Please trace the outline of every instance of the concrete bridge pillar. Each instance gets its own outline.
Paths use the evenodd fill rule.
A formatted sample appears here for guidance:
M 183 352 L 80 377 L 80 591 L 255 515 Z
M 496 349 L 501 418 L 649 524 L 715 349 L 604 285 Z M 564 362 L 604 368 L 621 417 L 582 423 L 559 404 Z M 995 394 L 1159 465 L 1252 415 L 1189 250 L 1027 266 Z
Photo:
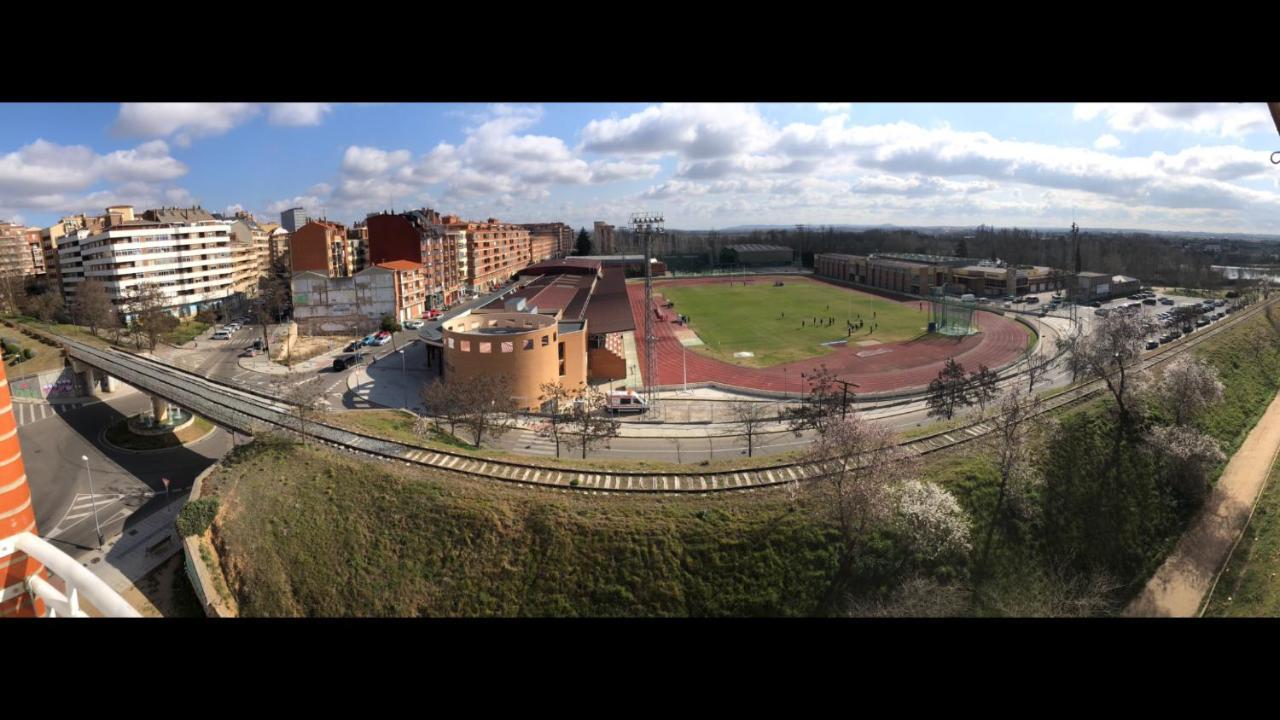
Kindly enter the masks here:
M 102 379 L 102 386 L 103 391 L 109 393 L 114 392 L 117 388 L 117 379 L 104 372 L 100 371 Z
M 168 400 L 157 395 L 150 395 L 151 399 L 154 418 L 157 423 L 167 422 L 169 418 L 169 405 Z

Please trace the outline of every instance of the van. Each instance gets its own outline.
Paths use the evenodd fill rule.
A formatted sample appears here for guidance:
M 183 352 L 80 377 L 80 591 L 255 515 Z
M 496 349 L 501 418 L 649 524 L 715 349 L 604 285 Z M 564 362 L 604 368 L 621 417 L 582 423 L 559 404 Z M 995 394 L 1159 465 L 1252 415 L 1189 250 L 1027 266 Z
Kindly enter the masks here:
M 609 394 L 607 404 L 607 411 L 612 414 L 644 412 L 647 408 L 642 397 L 635 394 L 634 390 L 626 390 L 624 391 L 614 391 Z

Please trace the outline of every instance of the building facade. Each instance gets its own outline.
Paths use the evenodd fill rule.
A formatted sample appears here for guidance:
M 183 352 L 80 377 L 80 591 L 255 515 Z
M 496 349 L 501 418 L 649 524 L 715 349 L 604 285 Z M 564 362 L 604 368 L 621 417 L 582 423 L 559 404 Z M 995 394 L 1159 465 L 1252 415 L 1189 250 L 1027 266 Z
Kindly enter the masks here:
M 459 249 L 459 241 L 466 236 L 466 231 L 451 229 L 438 222 L 440 216 L 429 208 L 401 213 L 383 213 L 368 216 L 366 220 L 369 236 L 369 258 L 372 263 L 406 261 L 420 264 L 423 268 L 427 296 L 426 309 L 441 309 L 460 301 L 466 276 L 466 242 Z
M 427 308 L 427 290 L 426 275 L 423 264 L 404 260 L 395 260 L 375 265 L 376 267 L 392 271 L 394 279 L 394 317 L 400 322 L 422 318 Z
M 299 207 L 289 209 L 281 213 L 281 218 L 280 225 L 289 233 L 295 232 L 300 228 L 308 223 L 310 219 L 305 209 Z
M 563 223 L 534 223 L 521 225 L 530 232 L 531 254 L 531 261 L 534 263 L 562 258 L 566 256 L 571 250 L 573 242 L 573 229 Z
M 1013 266 L 997 261 L 903 253 L 886 253 L 863 256 L 832 253 L 815 255 L 815 275 L 879 289 L 915 295 L 930 295 L 936 288 L 952 294 L 973 294 L 980 297 L 1014 296 L 1059 289 L 1063 275 L 1043 266 Z
M 172 214 L 149 211 L 136 220 L 131 206 L 109 207 L 102 230 L 79 229 L 61 238 L 57 248 L 64 295 L 68 306 L 74 302 L 76 289 L 89 277 L 103 284 L 112 303 L 127 311 L 127 299 L 134 290 L 144 284 L 156 285 L 166 299 L 166 309 L 180 316 L 193 315 L 203 307 L 219 305 L 234 293 L 234 264 L 229 225 L 214 219 L 181 221 L 146 219 L 158 217 L 173 218 Z M 199 213 L 188 213 L 189 217 L 199 217 Z
M 502 222 L 493 217 L 481 222 L 462 220 L 456 216 L 446 216 L 442 223 L 449 230 L 465 232 L 467 247 L 467 273 L 465 281 L 468 289 L 480 292 L 488 291 L 506 284 L 520 270 L 532 264 L 529 231 L 521 226 Z
M 592 239 L 593 247 L 593 253 L 600 255 L 610 255 L 618 252 L 614 226 L 601 221 L 595 221 L 594 226 Z
M 383 316 L 396 316 L 396 272 L 375 265 L 349 277 L 332 277 L 321 272 L 304 271 L 293 274 L 291 281 L 294 320 L 300 333 L 306 335 L 358 335 L 374 331 L 380 326 Z
M 790 265 L 793 261 L 794 251 L 789 247 L 772 245 L 752 244 L 738 244 L 727 247 L 733 254 L 736 262 L 744 265 L 773 266 Z
M 289 241 L 290 271 L 294 273 L 309 271 L 320 272 L 332 277 L 350 277 L 355 274 L 354 259 L 346 228 L 339 224 L 326 221 L 312 220 L 291 233 Z

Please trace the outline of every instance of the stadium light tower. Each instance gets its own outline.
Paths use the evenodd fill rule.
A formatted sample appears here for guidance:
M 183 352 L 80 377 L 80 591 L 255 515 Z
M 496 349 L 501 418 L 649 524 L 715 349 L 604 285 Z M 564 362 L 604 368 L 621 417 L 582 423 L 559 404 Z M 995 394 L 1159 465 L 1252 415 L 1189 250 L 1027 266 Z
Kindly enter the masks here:
M 644 345 L 645 368 L 649 371 L 649 376 L 644 384 L 644 395 L 647 406 L 653 408 L 655 393 L 653 388 L 657 381 L 656 340 L 653 327 L 654 311 L 652 293 L 652 273 L 651 252 L 653 235 L 664 235 L 664 219 L 661 212 L 640 212 L 631 214 L 631 223 L 634 235 L 639 239 L 644 250 L 643 260 L 645 271 L 644 298 Z

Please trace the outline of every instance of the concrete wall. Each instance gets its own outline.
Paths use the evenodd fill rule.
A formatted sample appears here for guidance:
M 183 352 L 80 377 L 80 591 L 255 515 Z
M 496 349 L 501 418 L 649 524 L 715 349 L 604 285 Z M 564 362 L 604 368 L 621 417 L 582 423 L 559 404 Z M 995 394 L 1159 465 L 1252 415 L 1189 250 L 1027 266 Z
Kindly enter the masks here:
M 78 374 L 70 367 L 63 368 L 17 379 L 10 382 L 12 397 L 42 400 L 83 397 L 88 394 Z

